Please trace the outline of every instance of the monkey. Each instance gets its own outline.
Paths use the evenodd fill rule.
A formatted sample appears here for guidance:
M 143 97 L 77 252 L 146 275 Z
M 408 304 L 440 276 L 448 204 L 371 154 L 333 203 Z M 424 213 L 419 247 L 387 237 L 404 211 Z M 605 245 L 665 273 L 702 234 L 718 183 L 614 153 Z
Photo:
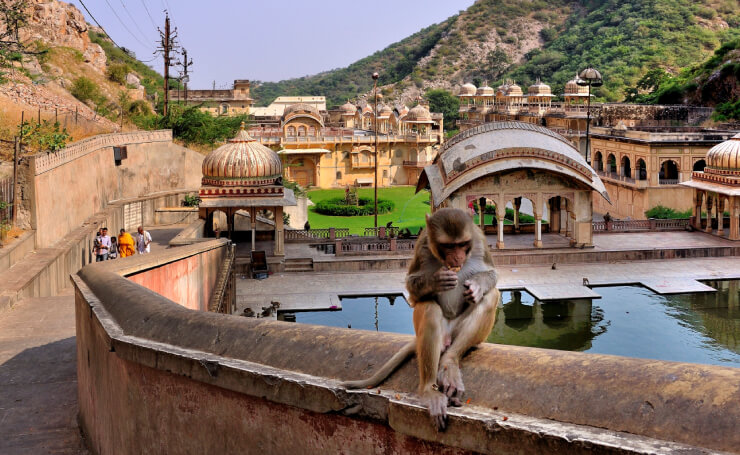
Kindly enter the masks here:
M 399 351 L 368 379 L 341 383 L 349 389 L 373 387 L 384 380 L 415 352 L 419 367 L 419 394 L 427 405 L 433 425 L 441 432 L 446 428 L 447 405 L 461 406 L 465 391 L 459 366 L 461 358 L 468 350 L 484 341 L 495 324 L 496 308 L 500 300 L 500 294 L 496 287 L 497 276 L 489 248 L 482 231 L 474 224 L 471 216 L 459 209 L 444 208 L 427 217 L 426 227 L 418 239 L 406 279 L 410 305 L 414 308 L 413 315 L 415 338 Z

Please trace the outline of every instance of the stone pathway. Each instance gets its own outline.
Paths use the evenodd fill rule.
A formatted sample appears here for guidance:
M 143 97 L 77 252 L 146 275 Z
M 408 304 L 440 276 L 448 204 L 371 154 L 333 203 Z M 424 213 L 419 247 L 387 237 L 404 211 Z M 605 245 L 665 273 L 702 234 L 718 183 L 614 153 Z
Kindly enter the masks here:
M 83 442 L 77 422 L 78 407 L 77 391 L 74 295 L 70 284 L 59 296 L 21 300 L 10 309 L 0 312 L 0 455 L 38 455 L 42 454 L 81 455 L 89 454 Z M 152 235 L 152 252 L 166 248 L 169 241 L 183 226 L 173 226 L 148 229 Z M 35 255 L 27 260 L 35 264 L 39 259 Z M 22 261 L 14 267 L 30 264 Z

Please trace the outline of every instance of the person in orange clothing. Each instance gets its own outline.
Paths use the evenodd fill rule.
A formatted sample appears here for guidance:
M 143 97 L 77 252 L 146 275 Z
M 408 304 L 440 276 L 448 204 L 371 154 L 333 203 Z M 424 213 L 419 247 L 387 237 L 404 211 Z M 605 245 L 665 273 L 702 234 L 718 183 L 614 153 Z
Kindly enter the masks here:
M 134 255 L 135 251 L 134 247 L 135 243 L 133 237 L 122 228 L 118 237 L 118 248 L 120 257 L 123 258 Z

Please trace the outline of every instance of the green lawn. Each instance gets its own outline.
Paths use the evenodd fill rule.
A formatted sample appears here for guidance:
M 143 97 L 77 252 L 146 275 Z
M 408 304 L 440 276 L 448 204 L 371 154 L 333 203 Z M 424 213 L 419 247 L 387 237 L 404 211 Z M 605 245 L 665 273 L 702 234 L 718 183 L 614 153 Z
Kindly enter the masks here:
M 425 224 L 425 214 L 430 213 L 429 194 L 426 190 L 414 195 L 415 188 L 410 186 L 401 186 L 403 187 L 378 188 L 378 198 L 394 201 L 395 207 L 392 212 L 378 216 L 378 226 L 384 226 L 391 220 L 394 226 L 401 228 L 408 227 L 415 233 Z M 343 217 L 322 215 L 314 212 L 314 207 L 310 206 L 307 211 L 311 228 L 349 228 L 351 234 L 363 234 L 365 228 L 374 226 L 374 216 Z M 345 193 L 344 189 L 331 189 L 327 190 L 308 190 L 308 198 L 315 203 L 322 200 L 337 197 L 343 197 Z M 372 188 L 360 188 L 357 196 L 373 198 L 374 192 Z

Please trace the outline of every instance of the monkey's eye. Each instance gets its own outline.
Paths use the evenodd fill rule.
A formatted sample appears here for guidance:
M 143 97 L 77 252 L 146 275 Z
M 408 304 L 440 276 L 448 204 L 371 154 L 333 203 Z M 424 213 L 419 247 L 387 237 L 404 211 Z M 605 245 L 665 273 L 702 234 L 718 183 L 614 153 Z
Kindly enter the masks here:
M 448 250 L 459 248 L 467 250 L 471 247 L 471 241 L 464 241 L 466 242 L 450 243 L 444 243 L 440 244 L 440 247 L 445 249 Z

